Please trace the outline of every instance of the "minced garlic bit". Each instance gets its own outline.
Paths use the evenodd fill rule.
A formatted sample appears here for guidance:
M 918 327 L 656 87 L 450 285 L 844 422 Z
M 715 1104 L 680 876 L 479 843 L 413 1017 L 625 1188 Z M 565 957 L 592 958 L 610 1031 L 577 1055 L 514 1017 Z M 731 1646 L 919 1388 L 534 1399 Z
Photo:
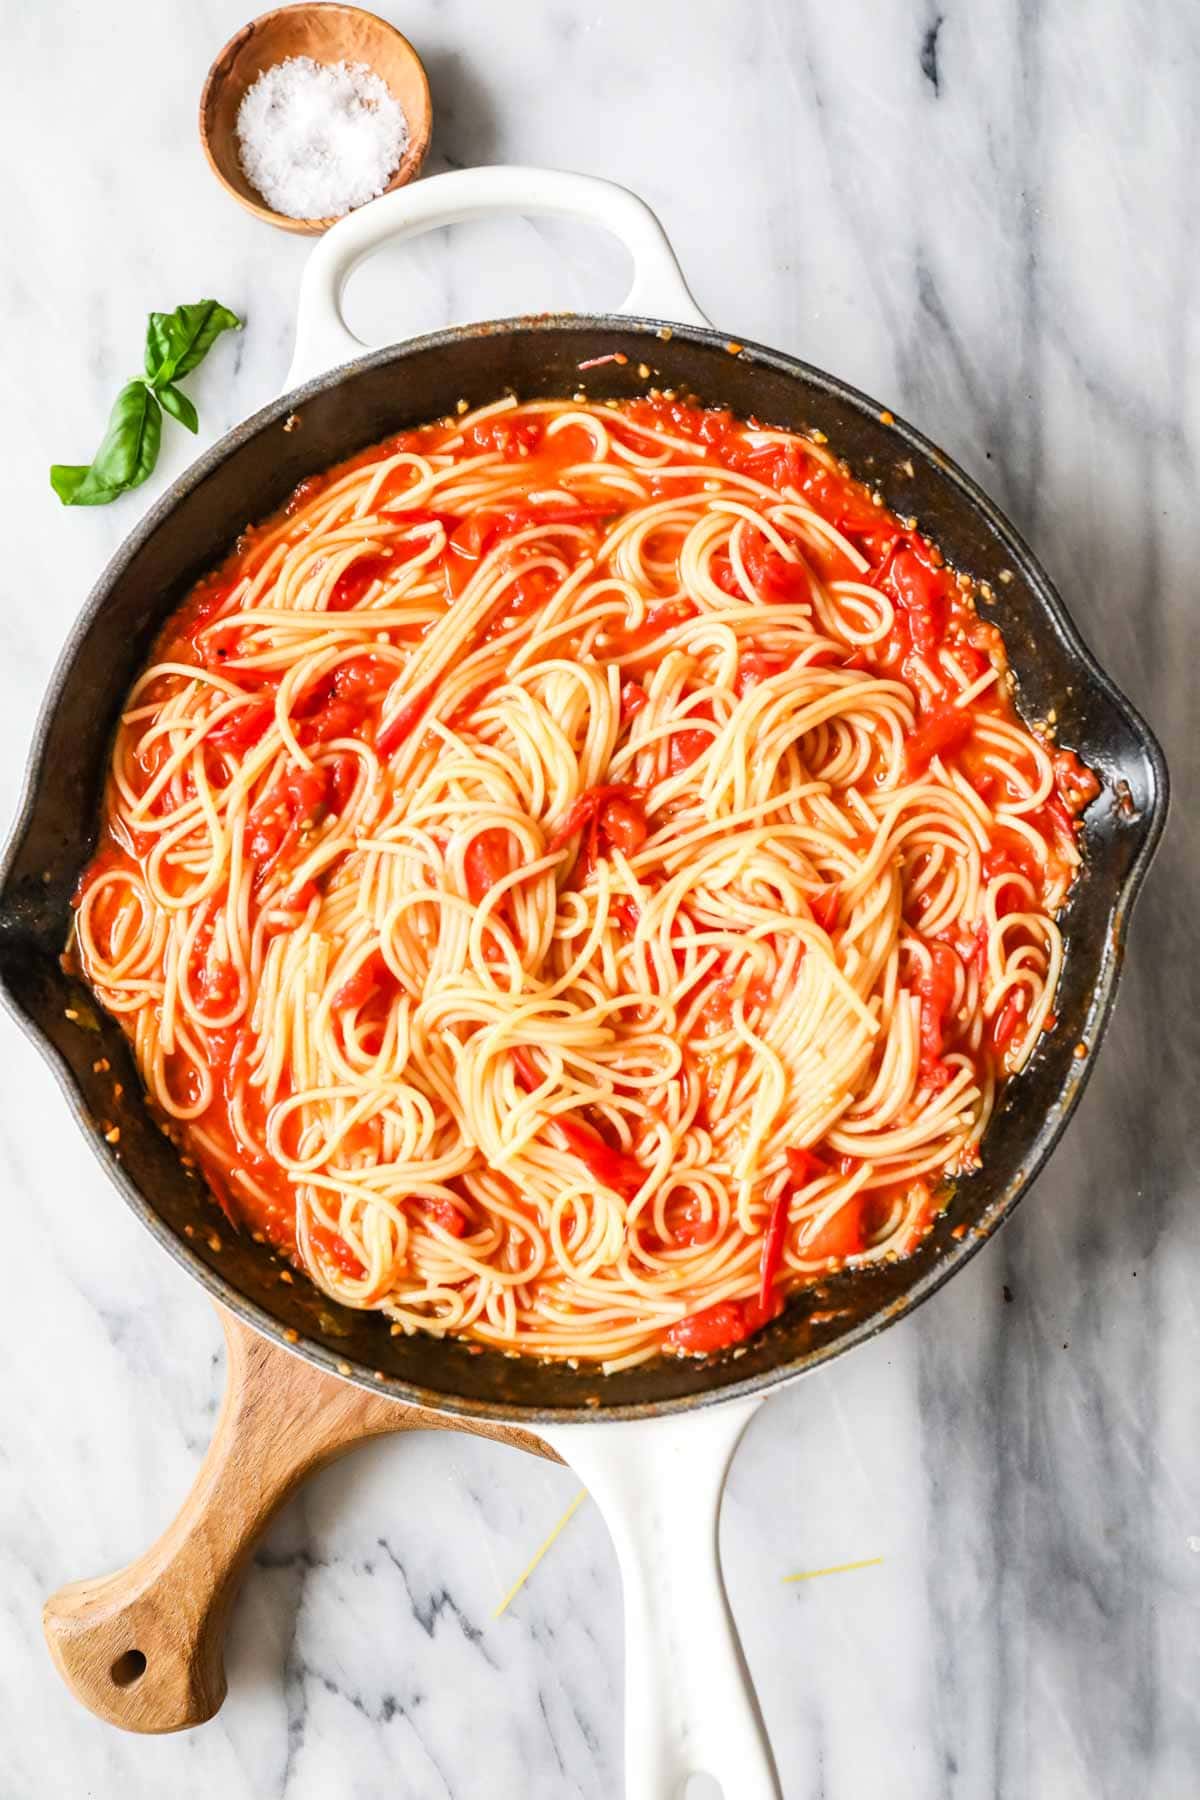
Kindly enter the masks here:
M 290 57 L 263 71 L 244 95 L 238 111 L 236 129 L 240 163 L 247 178 L 274 211 L 291 219 L 317 219 L 340 216 L 382 193 L 398 167 L 410 135 L 406 115 L 382 79 L 362 63 L 321 64 L 304 56 Z

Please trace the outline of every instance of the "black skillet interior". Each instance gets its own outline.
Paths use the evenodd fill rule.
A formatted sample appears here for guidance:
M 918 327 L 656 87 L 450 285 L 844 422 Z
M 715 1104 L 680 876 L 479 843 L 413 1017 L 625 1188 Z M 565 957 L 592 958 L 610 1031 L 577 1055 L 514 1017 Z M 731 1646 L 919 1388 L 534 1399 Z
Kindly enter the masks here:
M 0 987 L 21 1023 L 48 1056 L 79 1119 L 126 1199 L 153 1233 L 217 1297 L 268 1334 L 299 1333 L 299 1353 L 377 1388 L 380 1373 L 397 1396 L 461 1412 L 516 1418 L 621 1416 L 690 1405 L 767 1385 L 859 1342 L 934 1290 L 1010 1211 L 1052 1149 L 1083 1086 L 1110 1006 L 1130 906 L 1163 825 L 1167 796 L 1166 766 L 1148 729 L 1086 652 L 1043 571 L 986 498 L 930 444 L 864 397 L 811 367 L 757 346 L 732 347 L 717 333 L 617 318 L 515 320 L 446 332 L 376 353 L 269 406 L 210 450 L 155 507 L 105 571 L 70 639 L 49 689 L 0 892 Z M 108 747 L 121 702 L 160 625 L 198 576 L 223 556 L 242 527 L 280 506 L 297 482 L 396 430 L 504 395 L 625 397 L 653 385 L 674 388 L 776 426 L 824 431 L 832 447 L 902 515 L 914 515 L 952 563 L 987 584 L 995 600 L 980 609 L 1001 626 L 1027 718 L 1056 717 L 1059 738 L 1101 774 L 1106 788 L 1086 818 L 1087 866 L 1069 904 L 1057 1028 L 1007 1093 L 986 1135 L 983 1170 L 963 1180 L 928 1240 L 909 1261 L 828 1279 L 748 1347 L 708 1363 L 665 1361 L 614 1375 L 543 1365 L 424 1338 L 393 1338 L 381 1316 L 350 1312 L 284 1272 L 268 1250 L 234 1234 L 149 1115 L 123 1034 L 60 965 L 73 888 L 92 847 Z M 581 373 L 577 365 L 613 350 L 629 358 Z

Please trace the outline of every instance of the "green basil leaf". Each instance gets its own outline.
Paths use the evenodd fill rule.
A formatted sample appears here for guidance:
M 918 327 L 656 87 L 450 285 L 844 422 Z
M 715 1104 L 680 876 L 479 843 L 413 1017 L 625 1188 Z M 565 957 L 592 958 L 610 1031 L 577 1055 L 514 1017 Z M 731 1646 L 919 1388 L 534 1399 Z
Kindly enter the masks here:
M 241 321 L 227 308 L 211 299 L 176 308 L 172 313 L 152 313 L 148 320 L 144 357 L 145 375 L 128 382 L 115 401 L 103 441 L 90 466 L 53 465 L 50 472 L 51 484 L 64 505 L 107 504 L 119 494 L 143 483 L 153 471 L 159 453 L 163 410 L 194 434 L 198 429 L 198 416 L 192 400 L 172 384 L 199 365 L 218 336 L 228 330 L 240 329 Z
M 179 389 L 173 386 L 164 386 L 156 390 L 158 399 L 163 409 L 193 434 L 198 431 L 198 416 L 195 406 L 189 397 Z
M 122 389 L 114 403 L 105 437 L 93 460 L 90 473 L 99 483 L 122 490 L 138 486 L 148 478 L 156 464 L 161 438 L 161 412 L 155 396 L 140 379 L 134 379 Z
M 50 478 L 52 487 L 64 505 L 72 504 L 76 493 L 89 472 L 88 466 L 52 465 L 50 471 Z
M 173 371 L 172 335 L 169 325 L 171 315 L 153 312 L 148 317 L 144 358 L 145 379 L 152 385 L 171 379 Z
M 109 485 L 98 477 L 93 465 L 83 470 L 81 481 L 68 481 L 66 492 L 59 483 L 55 483 L 53 470 L 51 480 L 64 504 L 73 506 L 96 505 L 105 505 L 116 499 L 124 489 Z M 69 469 L 64 472 L 72 478 L 78 472 L 74 469 Z
M 156 389 L 173 382 L 197 367 L 222 332 L 240 328 L 241 322 L 233 312 L 216 301 L 210 299 L 183 305 L 170 314 L 152 313 L 148 322 L 145 355 L 145 369 L 147 378 Z
M 75 466 L 54 465 L 50 479 L 62 502 L 68 505 L 106 505 L 120 493 L 138 486 L 148 478 L 157 460 L 161 438 L 162 415 L 158 402 L 140 377 L 126 384 L 114 403 L 104 438 L 90 466 L 81 473 Z

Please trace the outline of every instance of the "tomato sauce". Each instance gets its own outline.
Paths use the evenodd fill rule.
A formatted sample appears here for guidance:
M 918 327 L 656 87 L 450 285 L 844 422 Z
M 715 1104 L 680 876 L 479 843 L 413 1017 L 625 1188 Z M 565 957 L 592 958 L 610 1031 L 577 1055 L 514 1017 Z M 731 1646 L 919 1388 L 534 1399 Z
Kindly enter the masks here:
M 978 752 L 977 731 L 985 719 L 1015 721 L 999 632 L 978 616 L 969 593 L 927 538 L 876 503 L 865 487 L 796 440 L 751 445 L 733 414 L 659 396 L 635 401 L 604 417 L 608 430 L 642 452 L 647 441 L 624 420 L 689 440 L 699 467 L 694 477 L 646 477 L 652 494 L 699 493 L 713 464 L 798 493 L 852 544 L 866 568 L 825 538 L 804 548 L 822 580 L 852 580 L 877 589 L 893 606 L 893 625 L 881 642 L 808 658 L 909 683 L 919 710 L 904 750 L 907 778 L 920 783 L 934 761 L 959 772 L 989 806 L 1002 796 Z M 446 606 L 452 606 L 487 552 L 534 526 L 572 554 L 595 554 L 622 503 L 542 497 L 593 451 L 590 437 L 575 426 L 548 436 L 540 418 L 498 415 L 469 426 L 459 457 L 493 453 L 520 463 L 528 500 L 457 514 L 396 510 L 413 475 L 406 462 L 387 476 L 381 496 L 401 518 L 443 533 Z M 228 610 L 238 582 L 258 569 L 271 530 L 357 469 L 405 452 L 429 456 L 462 434 L 449 420 L 395 436 L 300 484 L 281 516 L 244 532 L 233 555 L 197 588 L 160 635 L 156 658 L 229 673 L 247 696 L 206 738 L 205 769 L 220 788 L 273 726 L 280 674 L 239 664 L 239 615 Z M 296 1241 L 291 1186 L 265 1149 L 267 1121 L 257 1090 L 240 1079 L 247 1040 L 237 1026 L 208 1034 L 215 1100 L 198 1124 L 206 1145 L 183 1133 L 227 1213 L 290 1254 Z M 397 703 L 387 699 L 400 668 L 395 657 L 363 652 L 290 706 L 291 725 L 303 747 L 314 754 L 341 737 L 370 743 L 384 761 L 424 725 L 435 693 L 431 683 Z M 346 807 L 358 778 L 358 758 L 344 751 L 306 768 L 292 764 L 257 798 L 248 816 L 247 851 L 259 881 L 291 860 L 314 824 Z M 718 1303 L 669 1328 L 666 1348 L 702 1354 L 740 1342 L 777 1313 L 791 1197 L 834 1165 L 799 1147 L 789 1155 L 790 1184 L 774 1203 L 764 1226 L 758 1292 L 752 1301 Z M 577 881 L 606 856 L 634 857 L 655 827 L 642 792 L 627 783 L 602 783 L 586 791 L 547 831 L 547 849 L 574 851 Z M 944 1057 L 957 1040 L 951 1002 L 969 973 L 982 971 L 987 943 L 929 941 L 919 978 L 921 1076 L 932 1093 L 949 1080 Z M 601 640 L 597 652 L 621 659 L 621 731 L 627 733 L 647 706 L 658 638 L 697 615 L 696 603 L 676 595 L 651 602 L 641 624 Z M 1099 792 L 1097 780 L 1070 749 L 1056 749 L 1053 791 L 1031 824 L 1046 837 L 1051 868 L 1078 840 L 1080 814 Z M 397 989 L 388 964 L 375 953 L 333 995 L 334 1009 L 370 1054 L 378 1051 Z M 872 1189 L 849 1200 L 799 1248 L 808 1261 L 838 1264 L 862 1251 L 899 1195 Z M 627 1199 L 640 1189 L 647 1171 L 592 1118 L 556 1116 L 552 1129 L 593 1175 Z M 811 606 L 814 588 L 806 566 L 783 556 L 758 530 L 744 533 L 744 567 L 762 601 L 780 607 Z M 1000 826 L 983 860 L 984 879 L 1002 881 L 997 911 L 1016 910 L 1042 891 L 1043 872 L 1021 833 Z M 240 976 L 209 928 L 196 936 L 188 980 L 205 1013 L 215 1018 L 237 1003 Z M 478 904 L 519 868 L 520 846 L 509 831 L 487 830 L 473 838 L 465 858 L 465 891 Z M 361 606 L 395 561 L 420 552 L 424 540 L 359 556 L 339 575 L 326 604 L 336 614 Z M 683 775 L 715 740 L 711 710 L 698 703 L 664 743 L 666 771 Z M 769 645 L 746 644 L 739 653 L 735 692 L 743 696 L 788 667 L 787 657 Z M 540 606 L 553 586 L 541 572 L 518 569 L 503 620 L 484 623 L 483 634 Z M 999 1067 L 1024 1018 L 1019 990 L 993 1018 L 982 1054 Z M 668 1209 L 669 1248 L 704 1245 L 714 1227 L 694 1205 Z M 335 1232 L 318 1225 L 312 1237 L 323 1258 L 357 1280 L 365 1274 L 355 1253 Z M 80 882 L 81 895 L 104 871 L 132 864 L 131 850 L 108 833 Z M 454 1238 L 469 1229 L 470 1201 L 423 1203 L 429 1221 Z M 732 1000 L 719 972 L 699 1008 L 702 1032 L 727 1026 Z M 828 934 L 838 930 L 842 901 L 836 881 L 810 899 L 811 918 Z M 616 929 L 629 938 L 638 929 L 638 907 L 619 895 L 611 908 Z M 711 569 L 719 588 L 744 599 L 732 561 L 722 552 Z M 517 1083 L 531 1092 L 543 1079 L 531 1052 L 517 1057 Z M 485 686 L 462 701 L 451 725 L 467 724 L 489 696 Z M 914 1212 L 913 1242 L 934 1217 L 934 1199 L 926 1187 Z M 287 898 L 298 921 L 321 889 L 310 881 Z M 962 694 L 994 670 L 1001 675 L 964 706 Z M 770 997 L 751 991 L 742 1000 L 751 1008 Z M 137 777 L 147 788 L 157 769 L 146 766 Z M 702 1055 L 689 1063 L 703 1086 Z M 176 780 L 186 797 L 191 777 L 185 770 Z

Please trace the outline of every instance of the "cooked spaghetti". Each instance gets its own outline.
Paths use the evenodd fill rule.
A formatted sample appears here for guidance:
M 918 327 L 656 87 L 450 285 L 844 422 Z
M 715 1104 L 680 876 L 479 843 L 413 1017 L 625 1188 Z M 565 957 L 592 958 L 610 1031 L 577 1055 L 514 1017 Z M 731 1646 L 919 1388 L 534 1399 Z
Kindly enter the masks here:
M 1088 770 L 1016 717 L 1000 638 L 932 544 L 881 506 L 819 442 L 658 396 L 630 403 L 506 402 L 391 439 L 299 489 L 174 616 L 127 701 L 111 758 L 101 847 L 79 885 L 74 954 L 104 1006 L 123 1023 L 160 1119 L 203 1170 L 229 1218 L 275 1246 L 345 1305 L 384 1311 L 397 1331 L 463 1335 L 509 1351 L 625 1367 L 661 1352 L 704 1353 L 737 1343 L 778 1313 L 789 1293 L 834 1271 L 911 1253 L 978 1149 L 998 1089 L 1050 1026 L 1063 946 L 1055 919 L 1079 862 L 1077 816 L 1098 787 Z

